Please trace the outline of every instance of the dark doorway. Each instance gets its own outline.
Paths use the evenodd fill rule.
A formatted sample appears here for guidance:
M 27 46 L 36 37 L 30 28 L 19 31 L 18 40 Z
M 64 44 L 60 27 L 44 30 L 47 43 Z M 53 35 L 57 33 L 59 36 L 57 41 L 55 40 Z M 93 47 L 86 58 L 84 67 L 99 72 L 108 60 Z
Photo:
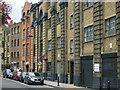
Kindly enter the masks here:
M 109 80 L 110 82 L 110 87 L 112 88 L 116 88 L 117 86 L 117 58 L 106 58 L 102 60 L 102 80 L 103 86 L 102 84 L 103 88 L 107 88 L 108 82 Z
M 93 77 L 93 60 L 82 60 L 82 86 L 87 87 L 92 87 Z
M 73 84 L 74 78 L 74 62 L 72 61 L 70 61 L 70 84 Z

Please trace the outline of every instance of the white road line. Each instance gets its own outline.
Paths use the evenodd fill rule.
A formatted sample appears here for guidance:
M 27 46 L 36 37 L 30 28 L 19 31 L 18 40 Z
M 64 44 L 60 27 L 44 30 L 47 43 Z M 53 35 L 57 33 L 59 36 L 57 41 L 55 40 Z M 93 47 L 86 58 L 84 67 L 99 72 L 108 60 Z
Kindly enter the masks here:
M 53 88 L 53 87 L 42 85 L 40 86 L 36 85 L 32 86 L 34 85 L 28 85 L 21 82 L 10 79 L 6 78 L 2 78 L 4 79 L 15 82 L 16 83 L 17 83 L 21 84 L 25 86 L 31 87 L 35 88 L 33 87 L 41 88 L 39 87 L 45 88 L 50 87 L 48 88 Z

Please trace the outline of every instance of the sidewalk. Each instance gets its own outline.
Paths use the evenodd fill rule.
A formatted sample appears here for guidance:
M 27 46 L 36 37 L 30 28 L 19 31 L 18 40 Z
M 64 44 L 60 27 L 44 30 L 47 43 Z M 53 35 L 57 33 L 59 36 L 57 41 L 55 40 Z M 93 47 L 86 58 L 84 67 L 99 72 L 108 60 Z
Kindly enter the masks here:
M 44 79 L 44 83 L 50 86 L 58 88 L 85 88 L 83 87 L 74 86 L 73 84 L 71 84 L 59 83 L 59 87 L 58 84 L 58 83 L 53 81 L 45 80 Z

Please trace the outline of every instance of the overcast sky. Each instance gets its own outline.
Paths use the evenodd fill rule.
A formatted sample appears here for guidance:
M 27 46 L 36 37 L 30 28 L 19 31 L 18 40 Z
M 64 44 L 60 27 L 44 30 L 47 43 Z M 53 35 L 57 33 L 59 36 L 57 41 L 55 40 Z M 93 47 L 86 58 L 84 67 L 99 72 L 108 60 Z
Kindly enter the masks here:
M 11 1 L 12 3 L 11 2 L 12 6 L 12 11 L 10 12 L 10 16 L 13 21 L 16 22 L 20 22 L 22 20 L 20 20 L 22 15 L 21 14 L 22 7 L 24 6 L 26 0 L 5 0 L 6 1 Z M 41 0 L 27 0 L 27 1 L 31 3 L 32 1 L 32 3 L 36 3 Z

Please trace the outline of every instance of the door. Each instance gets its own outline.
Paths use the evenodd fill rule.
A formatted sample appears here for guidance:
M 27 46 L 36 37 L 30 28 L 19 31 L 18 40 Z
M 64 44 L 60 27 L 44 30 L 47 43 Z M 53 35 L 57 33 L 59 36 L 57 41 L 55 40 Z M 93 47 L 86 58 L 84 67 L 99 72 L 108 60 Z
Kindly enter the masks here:
M 70 84 L 73 84 L 74 78 L 74 62 L 72 61 L 70 61 Z
M 117 86 L 117 59 L 115 58 L 105 58 L 107 59 L 103 59 L 102 62 L 102 84 L 103 88 L 107 88 L 108 82 L 109 80 L 110 82 L 110 87 L 112 88 L 116 88 Z
M 93 60 L 82 60 L 81 64 L 82 62 L 82 86 L 87 87 L 92 87 L 93 77 Z

